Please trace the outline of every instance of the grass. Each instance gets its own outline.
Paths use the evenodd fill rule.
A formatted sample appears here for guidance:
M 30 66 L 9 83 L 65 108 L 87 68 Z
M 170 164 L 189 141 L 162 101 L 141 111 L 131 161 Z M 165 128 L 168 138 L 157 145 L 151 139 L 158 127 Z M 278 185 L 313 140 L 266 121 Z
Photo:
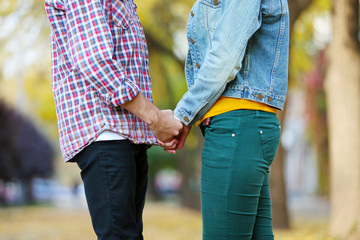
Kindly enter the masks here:
M 0 240 L 59 240 L 78 239 L 95 240 L 96 238 L 92 230 L 90 218 L 86 209 L 82 208 L 75 209 L 63 208 L 57 208 L 50 206 L 29 206 L 31 207 L 4 208 L 0 209 Z M 201 217 L 200 213 L 176 206 L 165 204 L 147 203 L 144 214 L 144 235 L 146 240 L 201 240 Z M 292 230 L 275 230 L 275 235 L 277 240 L 327 240 L 327 221 L 323 219 L 303 219 L 295 221 Z

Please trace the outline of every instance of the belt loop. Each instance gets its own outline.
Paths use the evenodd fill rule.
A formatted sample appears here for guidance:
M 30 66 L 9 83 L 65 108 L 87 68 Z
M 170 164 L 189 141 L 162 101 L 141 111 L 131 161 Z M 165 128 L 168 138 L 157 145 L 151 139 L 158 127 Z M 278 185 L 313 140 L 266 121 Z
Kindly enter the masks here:
M 258 110 L 256 110 L 256 117 L 259 118 L 260 118 L 260 111 Z

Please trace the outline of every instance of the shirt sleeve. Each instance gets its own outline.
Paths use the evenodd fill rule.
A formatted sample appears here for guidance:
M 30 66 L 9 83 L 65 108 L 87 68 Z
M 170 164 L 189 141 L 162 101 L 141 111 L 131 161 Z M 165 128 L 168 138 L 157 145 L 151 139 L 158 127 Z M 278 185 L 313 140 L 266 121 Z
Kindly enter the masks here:
M 139 88 L 132 80 L 128 78 L 123 68 L 118 61 L 113 59 L 114 43 L 113 45 L 111 30 L 109 25 L 110 21 L 111 1 L 97 0 L 71 0 L 66 3 L 65 8 L 67 21 L 68 49 L 71 53 L 74 68 L 73 71 L 76 71 L 84 77 L 88 83 L 98 91 L 108 105 L 118 106 L 130 100 L 138 94 Z
M 261 17 L 260 12 L 261 0 L 255 0 L 247 1 L 245 0 L 232 0 L 228 1 L 222 1 L 222 13 L 220 18 L 213 33 L 212 46 L 211 50 L 205 55 L 204 61 L 199 71 L 192 87 L 187 91 L 179 102 L 174 111 L 175 116 L 179 118 L 184 123 L 188 125 L 192 125 L 206 113 L 221 95 L 225 88 L 227 83 L 234 79 L 236 75 L 240 70 L 242 66 L 242 60 L 245 54 L 247 43 L 250 38 L 261 26 Z

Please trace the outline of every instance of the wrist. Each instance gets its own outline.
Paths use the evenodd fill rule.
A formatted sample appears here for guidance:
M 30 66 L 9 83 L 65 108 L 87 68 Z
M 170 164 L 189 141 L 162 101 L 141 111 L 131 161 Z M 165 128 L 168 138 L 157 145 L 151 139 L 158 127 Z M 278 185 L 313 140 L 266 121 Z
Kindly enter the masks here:
M 158 122 L 159 118 L 160 110 L 155 106 L 151 104 L 146 109 L 146 111 L 144 119 L 141 119 L 150 127 L 154 125 L 154 124 Z

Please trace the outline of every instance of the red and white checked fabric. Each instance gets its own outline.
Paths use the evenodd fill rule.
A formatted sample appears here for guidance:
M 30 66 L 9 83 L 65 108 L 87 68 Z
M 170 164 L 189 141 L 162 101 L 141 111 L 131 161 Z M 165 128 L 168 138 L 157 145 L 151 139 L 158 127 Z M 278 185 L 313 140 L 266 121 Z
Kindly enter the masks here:
M 119 105 L 132 99 L 140 92 L 152 102 L 151 83 L 148 66 L 148 52 L 145 37 L 136 9 L 136 5 L 133 0 L 45 0 L 45 8 L 50 22 L 52 49 L 52 79 L 59 131 L 60 143 L 63 156 L 67 162 L 85 147 L 94 141 L 103 130 L 108 129 L 119 133 L 135 143 L 156 144 L 156 139 L 145 123 Z

